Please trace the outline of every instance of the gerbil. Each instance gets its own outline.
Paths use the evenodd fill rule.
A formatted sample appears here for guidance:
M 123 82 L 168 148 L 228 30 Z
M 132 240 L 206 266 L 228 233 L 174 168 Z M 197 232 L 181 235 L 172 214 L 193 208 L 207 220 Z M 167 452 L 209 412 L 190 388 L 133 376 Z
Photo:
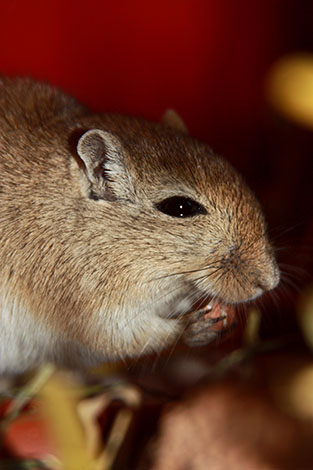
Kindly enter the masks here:
M 138 355 L 163 348 L 178 339 L 186 327 L 185 316 L 199 299 L 215 299 L 226 304 L 234 304 L 253 299 L 278 284 L 279 272 L 266 233 L 264 218 L 259 204 L 236 171 L 224 160 L 214 154 L 208 146 L 189 137 L 176 114 L 167 114 L 163 122 L 157 123 L 116 115 L 94 114 L 67 95 L 47 85 L 29 80 L 1 78 L 0 86 L 0 372 L 22 372 L 47 360 L 70 366 L 84 366 L 99 361 Z

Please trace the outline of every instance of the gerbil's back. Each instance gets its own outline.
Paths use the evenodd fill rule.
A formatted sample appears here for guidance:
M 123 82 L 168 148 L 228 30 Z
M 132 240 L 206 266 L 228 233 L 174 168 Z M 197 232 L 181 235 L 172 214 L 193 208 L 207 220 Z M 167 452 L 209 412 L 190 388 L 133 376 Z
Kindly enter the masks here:
M 62 202 L 67 200 L 64 193 L 71 194 L 69 171 L 68 135 L 79 123 L 81 117 L 90 114 L 87 109 L 65 94 L 47 85 L 27 79 L 16 79 L 0 78 L 0 327 L 0 373 L 8 367 L 13 370 L 26 368 L 38 361 L 47 343 L 53 344 L 53 335 L 47 334 L 43 339 L 43 329 L 41 325 L 35 334 L 33 320 L 28 314 L 34 312 L 34 302 L 42 306 L 42 299 L 49 296 L 49 289 L 45 284 L 45 280 L 52 279 L 58 261 L 56 251 L 52 249 L 60 239 L 66 218 L 62 209 Z M 37 302 L 38 295 L 32 296 L 35 284 L 42 293 L 42 297 Z M 45 260 L 38 272 L 38 276 L 34 275 L 41 258 Z M 69 238 L 71 234 L 71 224 L 65 237 Z M 48 310 L 42 307 L 44 316 Z M 51 352 L 58 349 L 51 346 Z M 37 340 L 37 353 L 34 345 Z M 44 281 L 43 271 L 47 274 Z
M 69 128 L 82 116 L 88 113 L 87 109 L 72 98 L 47 84 L 34 82 L 30 79 L 11 79 L 4 77 L 0 79 L 0 163 L 2 170 L 11 173 L 13 160 L 15 168 L 15 177 L 19 173 L 23 175 L 27 165 L 39 163 L 44 163 L 46 152 L 41 152 L 51 144 L 56 148 L 63 136 L 62 129 Z M 22 168 L 18 167 L 17 162 L 21 164 Z

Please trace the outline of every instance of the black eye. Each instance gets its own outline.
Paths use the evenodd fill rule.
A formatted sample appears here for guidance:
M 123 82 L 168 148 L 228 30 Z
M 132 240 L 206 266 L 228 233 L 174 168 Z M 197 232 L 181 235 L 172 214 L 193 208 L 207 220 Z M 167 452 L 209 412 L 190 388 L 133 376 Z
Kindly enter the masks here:
M 190 217 L 201 214 L 207 214 L 206 209 L 202 205 L 191 199 L 184 197 L 179 196 L 175 196 L 166 199 L 157 204 L 156 203 L 156 208 L 160 211 L 164 213 L 173 217 L 182 217 L 180 218 Z

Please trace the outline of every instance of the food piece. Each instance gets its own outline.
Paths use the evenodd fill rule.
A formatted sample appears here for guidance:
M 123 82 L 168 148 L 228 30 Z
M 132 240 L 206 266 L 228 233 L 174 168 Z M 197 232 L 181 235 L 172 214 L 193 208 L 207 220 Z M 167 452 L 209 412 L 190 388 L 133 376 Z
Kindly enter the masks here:
M 194 310 L 188 314 L 187 327 L 184 335 L 184 339 L 187 344 L 191 346 L 202 346 L 208 344 L 226 334 L 236 325 L 236 310 L 234 306 L 224 304 L 217 300 L 211 300 L 210 302 L 205 304 L 201 303 L 197 304 Z

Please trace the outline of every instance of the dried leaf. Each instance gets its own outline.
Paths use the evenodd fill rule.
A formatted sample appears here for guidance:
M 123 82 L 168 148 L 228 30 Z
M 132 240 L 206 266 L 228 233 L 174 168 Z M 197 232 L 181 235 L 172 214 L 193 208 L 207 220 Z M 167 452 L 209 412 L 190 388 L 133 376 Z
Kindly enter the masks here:
M 90 455 L 94 458 L 98 457 L 102 447 L 102 433 L 97 419 L 99 416 L 110 403 L 110 397 L 106 394 L 102 394 L 88 399 L 82 400 L 78 403 L 77 410 L 80 420 L 83 426 L 86 440 L 86 446 Z
M 125 437 L 133 417 L 133 411 L 130 409 L 121 409 L 118 414 L 115 420 L 112 428 L 110 434 L 107 444 L 104 450 L 98 459 L 98 463 L 97 470 L 104 469 L 108 470 L 112 467 L 121 445 Z
M 32 379 L 23 387 L 12 401 L 5 414 L 5 419 L 4 421 L 5 425 L 14 420 L 24 406 L 41 390 L 44 385 L 50 378 L 55 371 L 55 366 L 51 364 L 46 364 L 41 367 Z

